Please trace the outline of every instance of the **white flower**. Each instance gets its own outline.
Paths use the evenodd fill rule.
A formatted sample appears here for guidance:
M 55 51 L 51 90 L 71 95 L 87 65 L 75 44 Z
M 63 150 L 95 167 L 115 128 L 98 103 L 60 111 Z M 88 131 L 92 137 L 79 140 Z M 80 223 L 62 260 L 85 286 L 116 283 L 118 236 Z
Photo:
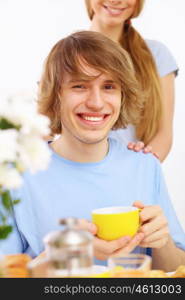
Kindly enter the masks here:
M 24 93 L 20 93 L 5 99 L 1 101 L 0 110 L 0 120 L 4 119 L 16 127 L 12 129 L 0 129 L 0 156 L 1 178 L 0 185 L 8 189 L 8 187 L 12 188 L 20 185 L 22 181 L 20 174 L 28 169 L 32 172 L 46 169 L 49 162 L 50 155 L 50 151 L 46 143 L 43 139 L 43 136 L 50 134 L 49 125 L 49 119 L 37 112 L 37 104 L 33 95 L 28 94 Z
M 2 186 L 7 189 L 12 189 L 20 187 L 22 183 L 22 178 L 17 170 L 7 165 L 0 165 L 0 186 Z
M 40 114 L 33 113 L 31 116 L 30 113 L 26 120 L 22 121 L 22 124 L 21 133 L 26 134 L 36 134 L 42 136 L 46 136 L 50 134 L 49 123 L 50 125 L 49 119 L 46 117 Z
M 28 169 L 33 173 L 34 173 L 39 170 L 45 170 L 50 160 L 50 157 L 51 153 L 46 143 L 42 139 L 35 136 L 30 135 L 26 135 L 21 137 L 19 145 L 20 145 L 19 150 L 19 156 L 18 165 L 22 167 L 22 169 Z
M 50 133 L 49 126 L 49 119 L 37 112 L 37 104 L 33 96 L 28 95 L 24 93 L 21 93 L 1 101 L 0 106 L 0 201 L 2 205 L 6 207 L 6 204 L 1 201 L 1 196 L 3 192 L 18 188 L 23 184 L 22 172 L 29 170 L 33 173 L 39 170 L 44 170 L 47 168 L 50 158 L 51 152 L 47 144 L 42 138 Z M 0 225 L 5 223 L 9 212 L 2 211 L 0 206 Z M 0 238 L 2 238 L 2 234 L 0 231 Z
M 6 162 L 11 162 L 15 161 L 18 149 L 18 145 L 17 141 L 18 133 L 15 129 L 10 129 L 8 130 L 0 130 L 0 163 Z
M 24 97 L 21 97 L 22 94 L 17 94 L 13 96 L 9 96 L 8 98 L 3 99 L 3 101 L 1 101 L 0 112 L 0 116 L 2 116 L 10 122 L 17 126 L 22 125 L 25 121 L 27 117 L 28 115 L 29 117 L 29 112 L 30 108 L 32 109 L 34 101 L 33 100 L 31 101 L 29 96 L 25 94 L 24 93 Z M 33 114 L 32 110 L 30 113 Z
M 49 123 L 50 123 L 48 118 L 42 115 L 37 112 L 37 103 L 32 97 L 32 101 L 31 102 L 30 95 L 25 94 L 24 99 L 20 97 L 23 96 L 18 94 L 17 96 L 11 97 L 1 102 L 0 111 L 0 118 L 2 117 L 6 119 L 15 126 L 20 126 L 21 128 L 21 132 L 25 134 L 35 133 L 43 136 L 45 135 L 49 135 L 50 132 L 49 127 Z

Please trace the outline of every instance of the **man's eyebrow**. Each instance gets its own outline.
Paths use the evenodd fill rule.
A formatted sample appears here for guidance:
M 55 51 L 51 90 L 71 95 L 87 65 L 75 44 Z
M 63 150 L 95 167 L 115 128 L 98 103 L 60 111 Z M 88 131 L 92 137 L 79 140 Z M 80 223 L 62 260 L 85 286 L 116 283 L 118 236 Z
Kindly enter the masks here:
M 111 79 L 109 80 L 104 80 L 104 82 L 111 83 L 116 83 L 118 81 Z
M 68 83 L 72 83 L 81 82 L 87 82 L 91 80 L 89 79 L 74 79 L 76 78 L 69 80 Z
M 92 81 L 93 79 L 91 78 L 87 79 L 89 78 L 84 79 L 86 78 L 80 78 L 82 79 L 78 78 L 78 79 L 73 78 L 71 79 L 67 82 L 67 84 L 82 83 L 82 82 L 87 83 Z M 104 83 L 108 83 L 106 84 L 110 83 L 114 84 L 118 83 L 118 81 L 113 79 L 105 79 L 101 81 Z

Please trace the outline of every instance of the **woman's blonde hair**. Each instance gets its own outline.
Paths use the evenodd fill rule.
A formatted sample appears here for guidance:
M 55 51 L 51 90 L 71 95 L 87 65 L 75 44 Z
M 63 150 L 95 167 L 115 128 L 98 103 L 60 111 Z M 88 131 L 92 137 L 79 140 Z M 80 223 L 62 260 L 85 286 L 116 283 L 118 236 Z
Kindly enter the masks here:
M 138 124 L 141 113 L 144 96 L 141 92 L 140 85 L 135 77 L 135 73 L 131 59 L 127 52 L 118 44 L 99 33 L 90 31 L 83 31 L 81 32 L 77 32 L 59 41 L 51 50 L 46 60 L 43 73 L 39 87 L 39 97 L 38 101 L 40 114 L 41 113 L 49 117 L 51 124 L 51 130 L 52 134 L 60 134 L 62 131 L 61 109 L 62 101 L 62 89 L 65 76 L 68 74 L 75 77 L 85 79 L 94 79 L 94 77 L 88 75 L 84 70 L 84 66 L 88 66 L 99 71 L 100 74 L 105 73 L 109 75 L 121 85 L 122 100 L 121 105 L 120 114 L 112 129 L 125 128 L 129 123 Z
M 150 142 L 157 132 L 159 128 L 161 120 L 162 112 L 162 100 L 160 79 L 158 73 L 154 59 L 151 52 L 146 43 L 139 33 L 137 32 L 129 21 L 127 20 L 123 29 L 123 33 L 120 42 L 121 46 L 128 51 L 132 60 L 135 70 L 137 78 L 141 85 L 142 89 L 146 95 L 141 120 L 136 127 L 136 135 L 138 139 L 143 141 L 146 144 Z M 136 0 L 136 7 L 134 13 L 131 18 L 137 17 L 140 13 L 144 5 L 144 0 Z M 90 19 L 92 20 L 94 13 L 91 6 L 91 0 L 85 0 L 88 13 Z

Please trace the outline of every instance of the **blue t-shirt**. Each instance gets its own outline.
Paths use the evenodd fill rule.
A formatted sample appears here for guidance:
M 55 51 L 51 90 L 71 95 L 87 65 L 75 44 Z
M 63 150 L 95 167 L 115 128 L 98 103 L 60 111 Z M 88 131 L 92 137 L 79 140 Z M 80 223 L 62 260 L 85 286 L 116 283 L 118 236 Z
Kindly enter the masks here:
M 7 240 L 0 242 L 0 250 L 6 254 L 11 253 L 26 252 L 34 257 L 44 250 L 43 237 L 51 231 L 61 229 L 57 222 L 60 218 L 72 216 L 91 220 L 91 211 L 95 209 L 110 206 L 131 206 L 135 200 L 141 200 L 145 205 L 160 205 L 168 219 L 171 236 L 178 247 L 185 249 L 185 235 L 179 223 L 169 198 L 161 171 L 160 164 L 157 159 L 150 154 L 137 153 L 129 150 L 119 142 L 113 139 L 109 139 L 110 146 L 108 154 L 102 161 L 95 163 L 80 163 L 67 160 L 53 152 L 51 161 L 47 170 L 38 172 L 34 175 L 27 173 L 24 176 L 24 184 L 20 189 L 13 193 L 13 196 L 21 199 L 21 203 L 14 207 L 14 231 Z M 139 252 L 146 253 L 146 249 L 138 247 L 135 251 Z
M 148 40 L 147 38 L 146 42 L 147 46 L 148 46 L 152 54 L 160 77 L 163 77 L 169 74 L 174 72 L 177 76 L 178 71 L 178 67 L 176 62 L 172 54 L 168 48 L 162 43 L 158 41 L 152 40 Z

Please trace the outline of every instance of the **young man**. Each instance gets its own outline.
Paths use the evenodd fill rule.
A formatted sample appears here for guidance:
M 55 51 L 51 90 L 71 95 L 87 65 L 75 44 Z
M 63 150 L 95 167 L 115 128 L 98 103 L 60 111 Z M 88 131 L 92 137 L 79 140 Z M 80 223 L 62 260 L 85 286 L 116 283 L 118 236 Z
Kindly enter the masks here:
M 94 237 L 94 252 L 96 259 L 105 260 L 110 256 L 133 251 L 146 253 L 147 248 L 152 248 L 153 267 L 171 271 L 181 264 L 185 264 L 185 237 L 169 199 L 158 160 L 150 154 L 136 153 L 130 151 L 117 141 L 108 137 L 109 131 L 113 129 L 126 127 L 129 123 L 136 124 L 141 114 L 142 107 L 141 103 L 145 100 L 145 95 L 141 90 L 135 77 L 133 67 L 127 53 L 112 41 L 98 33 L 85 31 L 73 34 L 57 43 L 53 48 L 48 56 L 40 85 L 39 108 L 42 113 L 50 118 L 52 134 L 62 134 L 58 139 L 51 143 L 52 159 L 47 171 L 40 172 L 35 175 L 25 174 L 23 187 L 13 195 L 22 198 L 21 203 L 15 207 L 14 218 L 14 231 L 8 240 L 2 243 L 2 250 L 6 253 L 25 252 L 35 256 L 39 255 L 44 249 L 43 238 L 47 233 L 58 228 L 57 221 L 63 217 L 74 216 L 80 219 L 90 220 L 92 209 L 109 206 L 124 206 L 133 205 L 142 208 L 140 230 L 134 238 L 124 237 L 110 242 Z M 81 220 L 81 226 L 96 235 L 97 228 L 89 222 Z M 135 202 L 139 199 L 143 202 Z

